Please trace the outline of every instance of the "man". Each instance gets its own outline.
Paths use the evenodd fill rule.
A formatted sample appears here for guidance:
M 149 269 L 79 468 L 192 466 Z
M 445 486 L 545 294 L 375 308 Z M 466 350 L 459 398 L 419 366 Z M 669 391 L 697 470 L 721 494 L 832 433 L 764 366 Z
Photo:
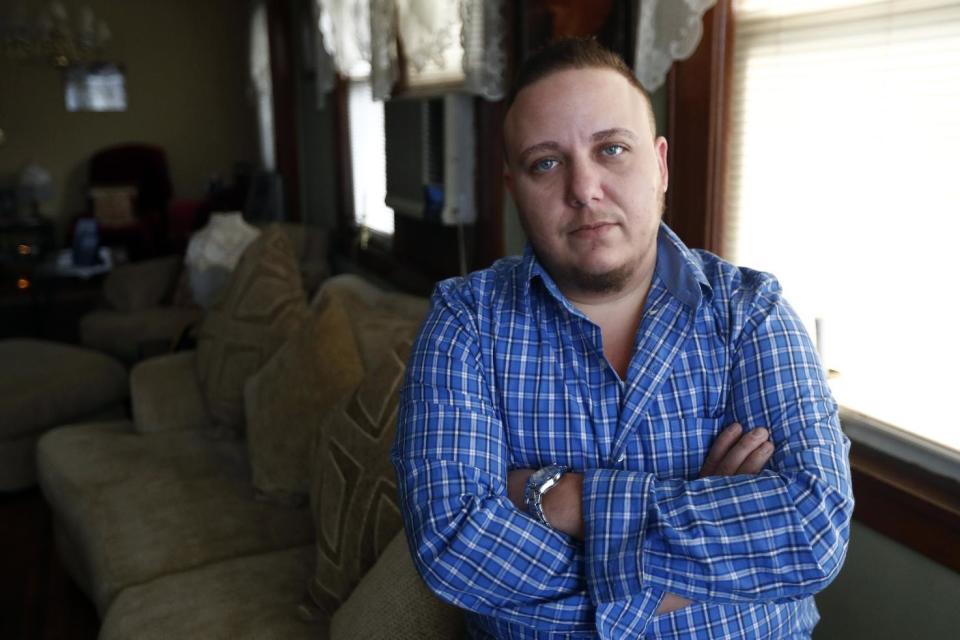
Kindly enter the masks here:
M 661 221 L 667 181 L 667 141 L 656 135 L 649 100 L 621 60 L 590 40 L 562 40 L 534 55 L 521 70 L 505 123 L 506 177 L 530 243 L 524 256 L 504 259 L 485 270 L 440 283 L 408 366 L 394 455 L 407 534 L 418 570 L 438 596 L 465 609 L 471 638 L 807 638 L 819 618 L 811 595 L 831 582 L 844 560 L 852 507 L 846 441 L 839 428 L 836 408 L 810 340 L 771 275 L 734 267 L 707 252 L 689 250 Z

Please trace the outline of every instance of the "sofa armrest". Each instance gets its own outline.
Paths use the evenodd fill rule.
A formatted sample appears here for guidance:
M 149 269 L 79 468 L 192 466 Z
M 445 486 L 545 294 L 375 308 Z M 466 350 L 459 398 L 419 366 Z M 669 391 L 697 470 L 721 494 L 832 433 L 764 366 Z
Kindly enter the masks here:
M 197 429 L 206 428 L 210 422 L 201 393 L 196 367 L 196 355 L 194 351 L 185 351 L 148 359 L 135 366 L 130 375 L 132 410 L 135 430 L 142 433 L 179 429 Z

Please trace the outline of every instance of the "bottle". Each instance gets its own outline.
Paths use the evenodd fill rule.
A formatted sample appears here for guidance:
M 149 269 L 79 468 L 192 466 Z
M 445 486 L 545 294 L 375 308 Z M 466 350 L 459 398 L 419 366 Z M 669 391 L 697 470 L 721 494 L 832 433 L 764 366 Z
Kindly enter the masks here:
M 93 266 L 98 264 L 99 234 L 96 218 L 88 217 L 77 219 L 73 241 L 73 262 L 75 266 Z

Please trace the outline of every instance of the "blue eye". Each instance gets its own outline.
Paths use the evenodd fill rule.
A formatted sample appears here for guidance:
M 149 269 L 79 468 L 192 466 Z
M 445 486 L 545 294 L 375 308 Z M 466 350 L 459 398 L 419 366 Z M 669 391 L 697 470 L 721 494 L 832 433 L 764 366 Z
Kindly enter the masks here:
M 548 171 L 555 167 L 558 162 L 554 159 L 543 159 L 536 162 L 532 165 L 532 170 L 537 173 L 543 173 Z
M 604 156 L 613 157 L 617 156 L 621 154 L 625 151 L 625 146 L 618 144 L 613 144 L 605 146 L 601 150 L 601 152 Z

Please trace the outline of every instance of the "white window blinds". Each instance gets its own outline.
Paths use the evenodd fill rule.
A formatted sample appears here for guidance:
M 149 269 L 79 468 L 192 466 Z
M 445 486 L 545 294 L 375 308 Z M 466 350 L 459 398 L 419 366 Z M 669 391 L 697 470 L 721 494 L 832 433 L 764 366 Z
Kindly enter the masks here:
M 956 301 L 957 245 L 960 238 L 960 177 L 954 159 L 960 151 L 960 0 L 742 0 L 736 3 L 736 27 L 725 255 L 737 263 L 775 273 L 813 336 L 817 320 L 821 327 L 821 349 L 826 365 L 838 373 L 832 378 L 837 399 L 843 405 L 960 451 L 960 419 L 954 401 L 960 381 L 960 306 Z

